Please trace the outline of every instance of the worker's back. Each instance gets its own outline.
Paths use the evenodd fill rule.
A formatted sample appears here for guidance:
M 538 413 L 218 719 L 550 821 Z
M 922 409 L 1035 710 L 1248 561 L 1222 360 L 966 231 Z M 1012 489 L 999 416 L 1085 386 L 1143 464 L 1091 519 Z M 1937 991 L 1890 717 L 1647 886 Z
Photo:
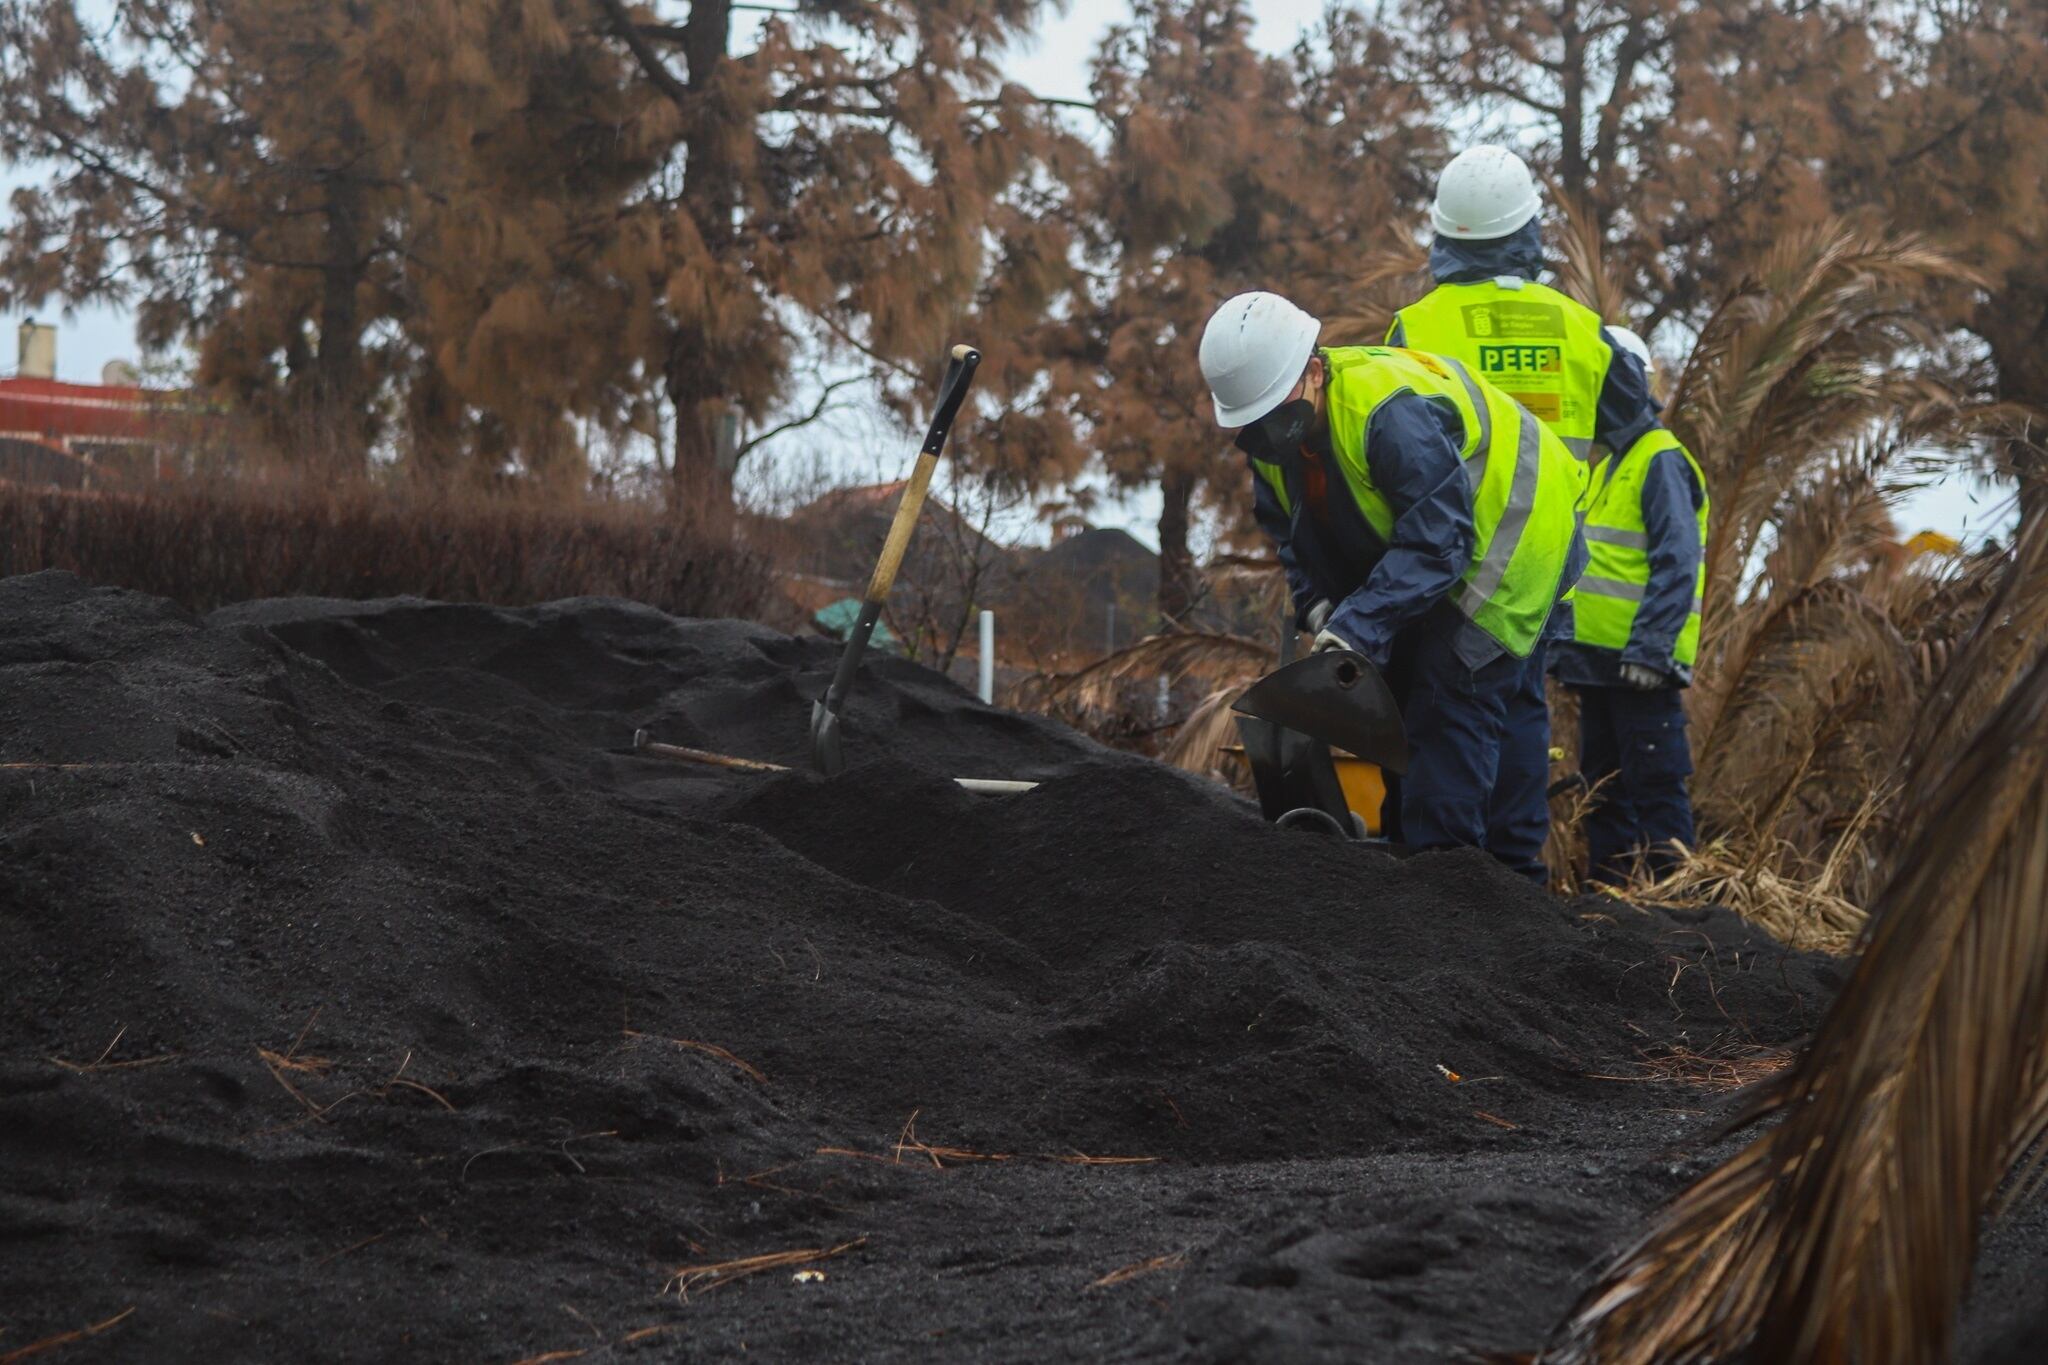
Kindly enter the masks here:
M 1399 311 L 1389 335 L 1389 343 L 1459 359 L 1485 380 L 1510 395 L 1537 417 L 1582 461 L 1593 453 L 1601 395 L 1613 357 L 1598 315 L 1555 289 L 1513 274 L 1471 282 L 1440 284 L 1424 298 Z

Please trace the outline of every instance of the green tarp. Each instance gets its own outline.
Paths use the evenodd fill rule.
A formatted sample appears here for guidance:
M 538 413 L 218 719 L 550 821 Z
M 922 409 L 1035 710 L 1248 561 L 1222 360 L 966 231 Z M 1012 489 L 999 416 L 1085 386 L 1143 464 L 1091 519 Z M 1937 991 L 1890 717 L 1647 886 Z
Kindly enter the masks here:
M 825 634 L 844 640 L 854 627 L 861 612 L 862 604 L 859 599 L 848 597 L 830 604 L 814 613 L 813 621 Z M 900 653 L 899 643 L 884 621 L 877 621 L 869 646 Z

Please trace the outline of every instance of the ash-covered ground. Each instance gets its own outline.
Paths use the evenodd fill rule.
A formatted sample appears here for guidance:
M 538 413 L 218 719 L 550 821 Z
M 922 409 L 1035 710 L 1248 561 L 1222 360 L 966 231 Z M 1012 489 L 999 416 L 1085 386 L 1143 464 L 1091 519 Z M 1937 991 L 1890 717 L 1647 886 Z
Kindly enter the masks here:
M 677 620 L 625 602 L 586 600 L 518 611 L 414 602 L 266 601 L 197 618 L 161 601 L 45 573 L 0 584 L 0 1354 L 128 1314 L 51 1360 L 1435 1361 L 1537 1346 L 1602 1252 L 1708 1161 L 1721 1094 L 1656 1076 L 1674 1052 L 1733 1056 L 1796 1044 L 1825 1008 L 1839 965 L 1786 951 L 1725 916 L 1546 898 L 1473 853 L 1402 860 L 1268 827 L 1229 793 L 1034 720 L 988 709 L 929 671 L 877 657 L 852 701 L 845 776 L 743 775 L 633 755 L 631 734 L 804 766 L 810 709 L 838 648 L 735 622 Z M 1963 1345 L 1974 1360 L 2031 1360 L 2048 1264 L 2048 1224 L 2029 1211 L 1993 1234 Z M 678 1270 L 803 1249 L 839 1253 L 718 1285 Z M 1041 779 L 1026 796 L 970 797 L 954 775 Z

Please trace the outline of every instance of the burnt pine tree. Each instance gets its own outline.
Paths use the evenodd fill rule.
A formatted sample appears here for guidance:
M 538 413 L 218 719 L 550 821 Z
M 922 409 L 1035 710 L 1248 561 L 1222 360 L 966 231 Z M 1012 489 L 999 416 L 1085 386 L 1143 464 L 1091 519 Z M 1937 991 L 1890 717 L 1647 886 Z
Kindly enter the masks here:
M 333 87 L 328 74 L 367 59 L 369 33 L 346 6 L 315 3 L 135 3 L 118 6 L 110 28 L 68 0 L 19 0 L 0 8 L 0 154 L 52 167 L 48 181 L 14 195 L 1 266 L 10 304 L 31 304 L 49 296 L 131 304 L 146 348 L 195 339 L 202 382 L 229 388 L 255 403 L 281 398 L 321 415 L 309 428 L 328 432 L 337 451 L 359 455 L 368 444 L 367 402 L 381 379 L 364 343 L 396 259 L 384 227 L 399 211 L 401 175 L 388 150 L 371 143 L 353 102 Z
M 575 472 L 562 436 L 565 413 L 631 418 L 632 371 L 602 310 L 619 206 L 659 164 L 669 133 L 573 5 L 480 0 L 421 6 L 303 0 L 126 0 L 107 13 L 70 0 L 12 0 L 0 5 L 0 155 L 43 172 L 41 182 L 15 194 L 0 258 L 0 300 L 30 307 L 51 296 L 132 306 L 144 347 L 193 344 L 199 385 L 268 420 L 281 447 L 303 457 L 323 452 L 357 468 L 377 442 L 431 465 L 479 454 L 484 467 Z
M 1589 217 L 1622 293 L 1639 306 L 1638 327 L 1674 318 L 1697 325 L 1771 246 L 1833 214 L 1877 213 L 1891 229 L 1922 233 L 1989 280 L 1987 288 L 1951 287 L 1936 301 L 1939 321 L 1976 337 L 1976 348 L 1928 349 L 1925 363 L 1988 398 L 2048 408 L 2048 13 L 2040 5 L 1987 0 L 1874 7 L 1845 0 L 1404 0 L 1397 11 L 1412 72 L 1443 104 L 1468 110 L 1479 135 L 1513 139 Z M 2039 474 L 2030 445 L 2012 443 L 2004 467 Z M 2033 512 L 2040 483 L 2022 483 L 2022 504 Z
M 1078 389 L 1081 416 L 1109 479 L 1125 488 L 1156 486 L 1160 492 L 1160 613 L 1166 630 L 1184 625 L 1202 597 L 1191 539 L 1205 513 L 1215 511 L 1226 532 L 1248 517 L 1250 490 L 1244 462 L 1217 428 L 1194 355 L 1200 331 L 1215 306 L 1232 293 L 1256 287 L 1283 291 L 1311 309 L 1322 309 L 1390 222 L 1413 215 L 1435 140 L 1416 89 L 1388 78 L 1387 36 L 1371 24 L 1342 15 L 1287 60 L 1268 57 L 1250 46 L 1251 8 L 1240 0 L 1140 0 L 1131 23 L 1112 32 L 1098 58 L 1094 90 L 1110 132 L 1107 154 L 1081 190 L 1099 282 L 1069 330 L 1068 343 L 1100 376 Z
M 998 60 L 1045 6 L 1037 0 L 811 0 L 775 7 L 708 0 L 663 4 L 594 0 L 605 16 L 608 36 L 673 110 L 674 140 L 667 161 L 634 208 L 633 223 L 649 243 L 645 364 L 659 377 L 675 423 L 674 473 L 717 497 L 729 496 L 732 468 L 720 458 L 719 420 L 733 409 L 758 418 L 784 397 L 793 356 L 808 333 L 925 387 L 969 310 L 985 298 L 992 265 L 1022 277 L 1058 275 L 1065 255 L 1064 234 L 1036 230 L 1013 196 L 1059 139 L 1040 100 L 999 78 Z

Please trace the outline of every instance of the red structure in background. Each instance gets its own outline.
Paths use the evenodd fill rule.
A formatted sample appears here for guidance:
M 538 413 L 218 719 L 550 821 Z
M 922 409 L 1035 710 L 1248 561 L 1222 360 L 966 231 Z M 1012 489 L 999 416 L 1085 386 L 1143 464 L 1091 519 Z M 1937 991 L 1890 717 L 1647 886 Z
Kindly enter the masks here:
M 78 489 L 105 482 L 161 477 L 178 472 L 178 462 L 163 459 L 167 436 L 166 419 L 181 411 L 169 395 L 132 385 L 71 383 L 39 377 L 0 378 L 0 479 Z

